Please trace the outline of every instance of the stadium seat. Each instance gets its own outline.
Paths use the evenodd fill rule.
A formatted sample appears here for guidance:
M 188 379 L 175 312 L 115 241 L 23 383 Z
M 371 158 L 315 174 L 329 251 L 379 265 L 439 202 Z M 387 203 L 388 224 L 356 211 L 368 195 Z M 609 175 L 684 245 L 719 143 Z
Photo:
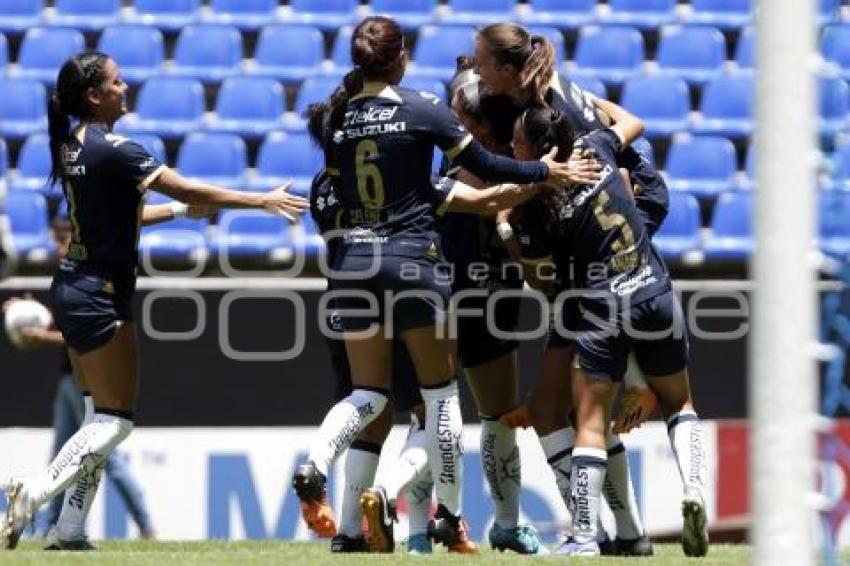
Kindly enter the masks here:
M 11 232 L 11 245 L 15 252 L 25 263 L 36 264 L 43 264 L 53 257 L 57 250 L 49 229 L 47 206 L 44 197 L 40 194 L 28 192 L 9 192 L 5 200 L 5 212 L 10 224 Z
M 98 42 L 98 50 L 108 54 L 116 61 L 120 68 L 122 79 L 131 84 L 138 84 L 160 73 L 164 58 L 164 46 L 163 35 L 155 26 L 121 25 L 106 28 L 102 33 Z
M 700 207 L 696 198 L 688 193 L 676 192 L 670 192 L 670 201 L 669 212 L 657 233 L 653 237 L 653 241 L 666 260 L 687 263 L 697 261 L 697 254 L 701 259 L 701 224 Z
M 0 187 L 4 187 L 4 180 L 8 172 L 9 161 L 8 160 L 8 148 L 6 143 L 4 139 L 0 136 Z M 0 194 L 2 194 L 2 190 L 0 190 Z
M 85 50 L 85 43 L 84 36 L 78 31 L 73 29 L 53 28 L 34 28 L 27 31 L 23 40 L 18 58 L 19 67 L 14 75 L 18 77 L 36 79 L 48 84 L 54 84 L 61 65 L 69 58 Z
M 47 118 L 46 114 L 47 96 L 45 86 L 38 81 L 26 79 L 14 79 L 0 77 L 0 135 L 15 139 L 25 137 L 32 133 L 45 130 L 47 126 Z
M 673 142 L 668 153 L 666 167 L 666 178 L 668 187 L 674 191 L 685 191 L 699 198 L 713 198 L 735 187 L 735 178 L 737 169 L 735 148 L 727 138 L 708 136 L 679 138 Z
M 753 27 L 749 26 L 741 31 L 738 37 L 735 53 L 735 60 L 738 66 L 743 69 L 749 69 L 754 67 L 755 59 L 755 33 Z
M 639 31 L 632 27 L 610 27 L 588 26 L 581 29 L 579 34 L 575 57 L 575 66 L 567 71 L 571 76 L 588 75 L 598 78 L 607 84 L 618 85 L 639 73 L 644 61 L 644 40 Z
M 265 139 L 259 149 L 257 160 L 257 176 L 248 185 L 253 188 L 265 190 L 273 188 L 287 181 L 293 181 L 292 192 L 304 196 L 308 195 L 312 179 L 324 166 L 324 158 L 321 151 L 310 139 L 306 133 L 296 133 L 272 132 Z
M 23 143 L 17 161 L 17 174 L 10 179 L 9 188 L 14 191 L 38 192 L 45 196 L 58 198 L 62 190 L 57 186 L 47 184 L 51 166 L 51 160 L 48 135 L 44 133 L 38 133 L 30 136 Z
M 850 80 L 850 25 L 829 25 L 824 28 L 821 39 L 821 51 L 825 59 L 838 65 L 841 69 L 842 76 L 846 80 Z
M 196 132 L 188 135 L 179 149 L 177 159 L 177 169 L 186 177 L 197 178 L 209 183 L 223 186 L 228 188 L 239 189 L 245 185 L 244 174 L 247 167 L 247 152 L 245 144 L 241 137 L 233 134 Z
M 820 191 L 819 196 L 819 247 L 823 253 L 844 258 L 850 254 L 850 223 L 848 219 L 850 215 L 850 193 L 842 191 Z
M 842 0 L 819 0 L 818 21 L 819 25 L 823 25 L 840 19 Z
M 722 70 L 726 60 L 726 46 L 723 34 L 716 28 L 708 26 L 668 26 L 661 29 L 657 60 L 661 71 L 676 74 L 688 82 L 695 84 L 701 84 L 714 77 Z
M 707 25 L 712 25 L 724 29 L 732 30 L 743 27 L 751 22 L 753 10 L 752 0 L 690 0 L 692 11 L 684 20 L 688 23 Z
M 210 249 L 221 258 L 227 257 L 227 262 L 251 260 L 265 263 L 270 262 L 277 263 L 290 261 L 294 255 L 290 223 L 285 217 L 269 214 L 263 211 L 251 210 L 228 210 L 223 212 L 219 218 L 219 230 L 215 238 L 210 241 Z
M 257 138 L 283 126 L 283 118 L 285 110 L 285 93 L 280 83 L 272 78 L 258 77 L 235 77 L 224 80 L 219 91 L 214 116 L 209 122 L 206 128 L 212 131 L 236 133 L 248 138 Z
M 593 23 L 596 19 L 597 0 L 530 0 L 528 10 L 519 12 L 519 19 L 525 25 L 548 25 L 555 26 L 561 29 L 573 29 Z
M 283 21 L 287 22 L 311 25 L 318 27 L 324 31 L 333 31 L 343 26 L 352 24 L 359 19 L 358 0 L 290 0 L 290 6 L 291 10 L 282 17 Z
M 588 75 L 580 75 L 576 76 L 571 76 L 568 78 L 583 90 L 590 92 L 602 98 L 608 99 L 608 90 L 605 84 L 595 77 Z
M 204 101 L 203 87 L 199 81 L 189 78 L 164 76 L 151 79 L 142 85 L 137 100 L 135 114 L 123 117 L 115 127 L 119 130 L 134 133 L 150 133 L 166 138 L 180 137 L 203 127 Z
M 819 129 L 823 145 L 830 145 L 836 134 L 843 130 L 848 124 L 847 118 L 850 113 L 850 91 L 846 82 L 838 76 L 831 77 L 821 77 L 818 82 L 819 102 Z
M 740 72 L 726 75 L 721 75 L 711 80 L 705 87 L 702 100 L 701 115 L 693 124 L 692 131 L 699 134 L 712 134 L 736 138 L 747 137 L 753 132 L 753 113 L 754 83 L 752 74 L 748 72 Z
M 174 65 L 169 71 L 175 75 L 195 78 L 206 83 L 218 82 L 239 72 L 243 56 L 242 39 L 238 29 L 232 26 L 216 25 L 191 25 L 184 28 L 180 33 L 175 46 Z
M 291 227 L 290 231 L 294 248 L 302 253 L 308 258 L 315 258 L 326 253 L 326 248 L 325 241 L 310 214 L 302 214 L 299 223 Z
M 235 26 L 242 30 L 257 30 L 275 19 L 279 0 L 211 0 L 210 7 L 210 12 L 207 17 L 207 21 L 218 24 Z
M 677 20 L 676 8 L 677 0 L 609 0 L 610 11 L 605 16 L 602 21 L 607 24 L 635 26 L 641 29 L 653 30 L 663 25 L 670 24 Z
M 322 73 L 329 76 L 340 78 L 352 68 L 352 63 L 350 55 L 350 47 L 353 30 L 353 26 L 344 26 L 337 31 L 332 47 L 330 63 L 323 66 Z
M 298 85 L 305 79 L 316 75 L 324 57 L 324 43 L 322 35 L 318 28 L 310 26 L 272 25 L 263 28 L 259 36 L 255 56 L 255 65 L 246 68 L 248 74 L 274 78 L 288 85 Z
M 420 31 L 414 50 L 413 65 L 408 69 L 408 73 L 436 78 L 447 82 L 455 73 L 457 56 L 464 53 L 468 54 L 474 52 L 475 29 L 467 26 L 454 26 L 448 27 L 424 26 Z
M 169 265 L 178 264 L 182 267 L 194 267 L 206 262 L 209 255 L 205 235 L 209 223 L 207 219 L 197 219 L 184 217 L 153 225 L 142 227 L 139 242 L 139 252 L 140 258 L 146 257 L 156 262 L 168 262 Z M 151 190 L 147 199 L 146 204 L 154 205 L 175 202 L 171 198 Z
M 18 34 L 22 33 L 28 29 L 36 27 L 42 22 L 42 16 L 44 5 L 44 0 L 4 0 L 0 5 L 0 32 L 5 32 Z
M 651 139 L 666 137 L 678 132 L 687 130 L 690 110 L 690 102 L 688 86 L 681 78 L 666 74 L 658 74 L 631 78 L 624 85 L 621 104 L 642 119 L 645 125 L 644 135 Z
M 5 67 L 9 61 L 8 56 L 8 45 L 6 37 L 4 34 L 0 33 L 0 67 Z
M 422 91 L 431 93 L 437 96 L 443 103 L 449 104 L 447 89 L 445 83 L 437 79 L 431 79 L 427 77 L 406 76 L 402 80 L 400 86 L 406 88 L 417 91 Z
M 175 31 L 196 22 L 198 18 L 201 0 L 135 0 L 133 13 L 129 21 L 146 25 L 152 25 L 164 30 Z
M 736 192 L 732 191 L 721 194 L 714 208 L 711 223 L 712 230 L 704 245 L 704 250 L 709 261 L 724 262 L 737 262 L 746 261 L 754 249 L 754 243 L 752 231 L 753 192 Z
M 162 163 L 167 163 L 167 157 L 164 143 L 160 137 L 150 134 L 135 134 L 131 136 L 132 141 L 136 142 L 149 152 L 152 156 Z
M 513 20 L 516 0 L 448 0 L 448 10 L 439 22 L 443 25 L 466 25 L 481 26 L 493 23 Z
M 435 12 L 438 4 L 437 0 L 372 0 L 369 5 L 372 14 L 379 15 L 387 15 L 391 17 L 406 31 L 414 31 L 422 26 L 430 24 L 435 20 Z
M 340 82 L 338 78 L 327 76 L 319 76 L 305 80 L 300 87 L 296 96 L 294 111 L 287 113 L 284 119 L 284 129 L 292 131 L 302 131 L 306 126 L 306 122 L 303 115 L 309 104 L 316 102 L 320 102 L 328 98 L 333 91 L 339 86 Z
M 55 12 L 49 20 L 50 25 L 69 27 L 87 31 L 96 31 L 117 23 L 121 5 L 121 0 L 55 0 Z
M 567 60 L 565 43 L 563 34 L 558 28 L 551 26 L 532 25 L 534 26 L 526 26 L 526 30 L 533 36 L 541 36 L 546 38 L 553 44 L 556 55 L 556 64 L 561 65 Z

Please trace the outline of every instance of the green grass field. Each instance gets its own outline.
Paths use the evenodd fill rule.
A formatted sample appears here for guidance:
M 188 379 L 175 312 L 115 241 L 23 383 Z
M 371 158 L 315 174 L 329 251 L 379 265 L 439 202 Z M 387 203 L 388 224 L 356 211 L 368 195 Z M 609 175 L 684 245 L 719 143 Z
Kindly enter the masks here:
M 498 565 L 539 564 L 540 558 L 524 557 L 510 553 L 500 553 L 487 550 L 480 556 L 467 556 L 449 555 L 439 549 L 432 557 L 406 556 L 403 546 L 399 546 L 394 555 L 331 555 L 327 543 L 303 543 L 272 541 L 250 542 L 105 542 L 98 544 L 99 550 L 91 553 L 44 552 L 40 541 L 26 541 L 14 552 L 0 552 L 0 565 L 68 565 L 87 564 L 130 566 L 159 566 L 210 565 L 245 566 L 271 564 L 278 565 L 392 564 L 396 565 L 421 564 L 428 561 L 442 565 L 447 564 L 470 565 L 475 564 Z M 656 555 L 653 559 L 615 558 L 598 559 L 593 562 L 607 566 L 645 564 L 668 566 L 691 565 L 744 565 L 749 563 L 750 548 L 743 545 L 714 545 L 705 559 L 685 559 L 678 545 L 655 545 Z M 582 563 L 586 560 L 559 558 L 543 558 L 543 564 Z

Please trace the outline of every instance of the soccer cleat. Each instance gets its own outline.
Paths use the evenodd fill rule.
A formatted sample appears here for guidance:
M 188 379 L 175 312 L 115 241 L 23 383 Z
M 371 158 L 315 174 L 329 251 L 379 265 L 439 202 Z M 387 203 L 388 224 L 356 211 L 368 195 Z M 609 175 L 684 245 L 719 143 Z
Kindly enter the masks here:
M 378 553 L 392 553 L 394 549 L 394 534 L 393 523 L 396 518 L 395 510 L 388 500 L 384 488 L 380 487 L 373 487 L 364 491 L 360 498 L 360 506 L 368 526 L 366 537 L 369 552 Z
M 537 554 L 548 554 L 548 550 L 541 544 L 539 536 L 536 530 L 532 525 L 521 525 L 510 528 L 502 528 L 498 524 L 494 524 L 489 533 L 489 540 L 492 548 L 500 551 L 511 550 L 520 554 L 534 555 Z
M 686 496 L 682 504 L 683 523 L 682 540 L 682 547 L 686 556 L 695 557 L 701 557 L 706 555 L 708 551 L 709 541 L 707 529 L 707 523 L 704 505 L 700 497 L 690 498 Z
M 50 551 L 93 551 L 97 549 L 91 544 L 87 538 L 72 540 L 60 540 L 56 528 L 52 527 L 46 536 L 48 544 L 43 550 Z
M 591 557 L 601 555 L 600 546 L 596 541 L 581 543 L 576 541 L 572 538 L 567 538 L 556 548 L 550 554 L 558 556 L 578 556 Z
M 293 477 L 293 486 L 300 501 L 302 515 L 308 527 L 322 538 L 331 538 L 336 535 L 336 526 L 333 512 L 327 500 L 326 479 L 318 470 L 312 461 L 298 466 Z
M 654 553 L 651 541 L 647 535 L 642 536 L 634 539 L 627 539 L 617 538 L 613 540 L 606 538 L 598 543 L 601 556 L 633 556 L 637 557 L 648 556 L 653 556 Z
M 428 523 L 428 537 L 436 543 L 440 543 L 447 547 L 449 552 L 468 554 L 475 554 L 480 552 L 475 544 L 469 537 L 469 530 L 465 520 L 462 517 L 453 515 L 440 503 L 434 516 L 435 518 Z
M 32 521 L 34 516 L 34 510 L 24 492 L 22 482 L 10 480 L 6 486 L 6 515 L 4 523 L 0 527 L 0 545 L 5 549 L 10 550 L 15 549 L 26 525 Z
M 414 555 L 422 555 L 431 554 L 433 550 L 431 542 L 426 534 L 417 534 L 409 536 L 407 543 L 408 553 Z
M 331 541 L 331 553 L 364 553 L 369 551 L 369 549 L 364 536 L 349 537 L 349 536 L 342 534 L 336 534 Z

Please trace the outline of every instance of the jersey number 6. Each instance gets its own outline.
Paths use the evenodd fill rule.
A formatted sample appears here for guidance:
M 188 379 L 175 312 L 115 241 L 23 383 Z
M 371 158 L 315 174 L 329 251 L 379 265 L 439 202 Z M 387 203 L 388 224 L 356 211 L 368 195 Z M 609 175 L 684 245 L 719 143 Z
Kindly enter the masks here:
M 367 139 L 359 142 L 355 150 L 355 165 L 359 198 L 365 208 L 382 208 L 386 197 L 383 182 L 379 168 L 373 162 L 378 156 L 378 147 L 374 140 Z

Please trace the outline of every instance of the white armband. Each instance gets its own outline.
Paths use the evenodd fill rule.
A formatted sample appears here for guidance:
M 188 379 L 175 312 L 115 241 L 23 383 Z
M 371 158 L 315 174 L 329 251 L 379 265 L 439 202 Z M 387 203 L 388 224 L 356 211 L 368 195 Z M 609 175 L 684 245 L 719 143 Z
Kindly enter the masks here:
M 178 201 L 170 202 L 170 206 L 173 219 L 183 218 L 188 215 L 189 207 L 187 204 Z
M 502 241 L 506 241 L 511 240 L 514 236 L 514 232 L 512 226 L 509 222 L 500 222 L 496 224 L 496 230 L 499 236 Z

